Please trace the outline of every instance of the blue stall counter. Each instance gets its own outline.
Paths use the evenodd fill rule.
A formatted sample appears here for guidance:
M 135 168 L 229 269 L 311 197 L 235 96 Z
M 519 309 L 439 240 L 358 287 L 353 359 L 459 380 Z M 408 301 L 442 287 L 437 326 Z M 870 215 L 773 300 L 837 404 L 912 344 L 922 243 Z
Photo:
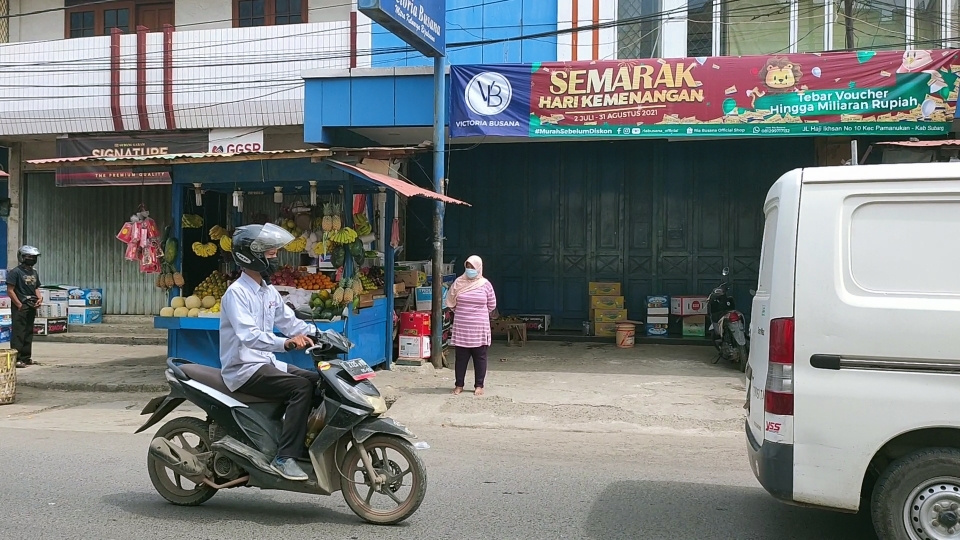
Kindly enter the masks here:
M 219 368 L 219 335 L 220 317 L 155 317 L 154 327 L 168 330 L 168 356 L 180 358 L 211 367 Z M 361 310 L 357 313 L 351 313 L 347 319 L 333 322 L 313 322 L 321 331 L 330 329 L 343 333 L 355 345 L 347 355 L 347 359 L 364 359 L 371 367 L 387 363 L 387 345 L 386 340 L 387 316 L 392 317 L 392 312 L 387 309 L 387 302 L 385 298 L 374 299 L 374 305 Z M 276 353 L 277 359 L 304 369 L 315 369 L 311 358 L 302 351 Z M 392 343 L 390 352 L 392 356 Z

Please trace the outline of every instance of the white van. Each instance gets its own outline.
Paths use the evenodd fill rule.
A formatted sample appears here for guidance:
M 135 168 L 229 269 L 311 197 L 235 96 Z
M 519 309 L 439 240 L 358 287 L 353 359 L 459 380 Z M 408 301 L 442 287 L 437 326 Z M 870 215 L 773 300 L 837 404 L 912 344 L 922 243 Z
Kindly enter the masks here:
M 869 506 L 878 536 L 885 540 L 937 540 L 960 537 L 960 162 L 797 169 L 785 174 L 770 189 L 764 206 L 765 222 L 758 286 L 752 307 L 751 348 L 747 373 L 746 434 L 751 465 L 762 486 L 775 497 L 791 503 L 854 512 Z

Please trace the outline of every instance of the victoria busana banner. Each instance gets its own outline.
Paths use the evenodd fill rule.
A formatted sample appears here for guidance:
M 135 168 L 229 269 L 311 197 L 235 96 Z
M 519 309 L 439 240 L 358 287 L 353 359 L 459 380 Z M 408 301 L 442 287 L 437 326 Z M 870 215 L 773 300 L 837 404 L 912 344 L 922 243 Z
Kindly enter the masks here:
M 960 50 L 916 50 L 912 51 L 869 51 L 759 56 L 474 65 L 456 65 L 451 68 L 452 113 L 450 121 L 451 137 L 541 137 L 545 138 L 634 137 L 702 137 L 868 135 L 942 135 L 948 133 L 956 111 Z

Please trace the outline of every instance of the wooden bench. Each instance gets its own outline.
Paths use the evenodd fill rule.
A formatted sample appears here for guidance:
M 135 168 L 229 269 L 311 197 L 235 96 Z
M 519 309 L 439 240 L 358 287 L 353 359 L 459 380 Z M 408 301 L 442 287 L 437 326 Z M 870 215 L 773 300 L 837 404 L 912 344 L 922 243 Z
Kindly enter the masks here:
M 524 346 L 527 340 L 527 330 L 526 323 L 515 323 L 507 325 L 507 338 L 508 346 L 512 346 L 516 342 L 521 346 Z

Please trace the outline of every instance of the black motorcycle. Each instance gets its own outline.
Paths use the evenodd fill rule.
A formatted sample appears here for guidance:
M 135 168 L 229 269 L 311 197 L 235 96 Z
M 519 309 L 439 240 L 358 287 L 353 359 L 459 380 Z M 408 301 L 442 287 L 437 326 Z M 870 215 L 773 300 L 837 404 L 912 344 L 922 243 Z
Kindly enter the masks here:
M 718 356 L 714 364 L 721 359 L 725 359 L 737 364 L 741 371 L 745 371 L 747 365 L 749 348 L 749 338 L 746 330 L 746 321 L 744 315 L 736 309 L 735 300 L 729 293 L 729 283 L 725 281 L 708 296 L 708 316 L 710 325 L 707 330 L 712 341 L 718 352 Z M 729 274 L 729 268 L 723 268 L 722 275 L 726 278 Z
M 171 393 L 151 400 L 140 414 L 152 415 L 137 433 L 152 427 L 187 399 L 205 411 L 208 418 L 180 417 L 163 424 L 150 444 L 147 463 L 150 479 L 160 495 L 175 505 L 196 506 L 210 499 L 218 490 L 244 486 L 325 495 L 340 491 L 351 510 L 370 523 L 395 525 L 416 512 L 425 496 L 427 480 L 425 467 L 410 439 L 416 437 L 405 427 L 384 415 L 387 403 L 369 380 L 375 373 L 363 360 L 336 360 L 354 346 L 340 334 L 331 330 L 317 333 L 315 345 L 305 350 L 314 360 L 320 373 L 315 405 L 308 420 L 307 455 L 302 464 L 310 479 L 303 481 L 284 480 L 269 465 L 277 451 L 285 405 L 228 390 L 219 370 L 171 357 L 165 374 Z M 374 503 L 375 497 L 384 501 L 385 509 Z

